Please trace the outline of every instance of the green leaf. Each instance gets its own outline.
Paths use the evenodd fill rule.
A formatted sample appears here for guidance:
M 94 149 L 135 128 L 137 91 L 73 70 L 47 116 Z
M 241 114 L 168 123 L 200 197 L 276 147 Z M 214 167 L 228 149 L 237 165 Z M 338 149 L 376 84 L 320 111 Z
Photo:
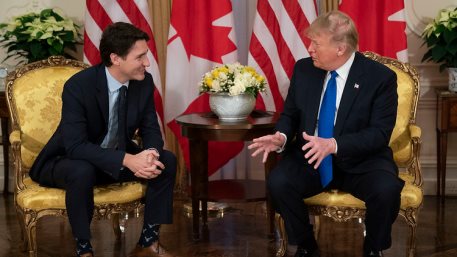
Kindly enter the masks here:
M 435 47 L 431 49 L 432 51 L 432 57 L 435 62 L 439 62 L 442 61 L 443 57 L 446 55 L 446 51 L 445 47 L 439 46 L 441 45 L 436 45 Z
M 453 40 L 457 38 L 457 34 L 456 31 L 452 31 L 452 30 L 451 30 L 448 29 L 444 30 L 443 34 L 445 42 L 449 43 L 453 41 Z
M 33 41 L 30 45 L 30 51 L 33 56 L 39 56 L 41 51 L 42 51 L 42 47 L 40 43 L 36 41 Z
M 57 40 L 55 40 L 52 45 L 52 49 L 53 49 L 58 53 L 62 53 L 63 51 L 63 44 L 62 44 Z

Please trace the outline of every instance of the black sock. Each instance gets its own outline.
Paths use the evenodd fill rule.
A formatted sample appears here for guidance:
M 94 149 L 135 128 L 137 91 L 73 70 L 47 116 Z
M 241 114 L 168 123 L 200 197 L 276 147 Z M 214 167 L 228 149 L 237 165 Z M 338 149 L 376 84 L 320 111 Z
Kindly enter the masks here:
M 159 234 L 160 224 L 153 224 L 145 223 L 143 227 L 141 235 L 138 244 L 143 248 L 151 246 L 154 242 L 158 241 L 159 237 Z
M 93 253 L 92 247 L 90 241 L 86 239 L 80 239 L 76 238 L 76 248 L 77 256 L 79 256 L 86 253 Z

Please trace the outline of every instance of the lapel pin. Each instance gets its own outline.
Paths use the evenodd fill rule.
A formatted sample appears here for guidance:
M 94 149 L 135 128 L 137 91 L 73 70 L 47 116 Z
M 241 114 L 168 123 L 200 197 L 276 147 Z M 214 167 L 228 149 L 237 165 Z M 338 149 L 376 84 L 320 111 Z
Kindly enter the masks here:
M 355 83 L 357 84 L 354 84 L 354 88 L 357 89 L 359 89 L 359 84 Z

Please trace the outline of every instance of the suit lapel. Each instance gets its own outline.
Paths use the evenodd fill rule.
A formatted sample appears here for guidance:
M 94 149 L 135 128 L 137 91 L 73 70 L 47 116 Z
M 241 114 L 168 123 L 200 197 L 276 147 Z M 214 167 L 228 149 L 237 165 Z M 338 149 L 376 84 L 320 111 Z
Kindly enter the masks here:
M 324 70 L 318 70 L 315 72 L 316 76 L 313 76 L 313 80 L 310 81 L 310 85 L 313 85 L 310 90 L 308 96 L 307 102 L 308 104 L 306 109 L 307 113 L 306 117 L 309 117 L 305 121 L 305 130 L 309 135 L 314 135 L 317 123 L 317 118 L 319 110 L 321 96 L 325 79 L 327 72 Z
M 97 74 L 97 81 L 96 85 L 97 89 L 97 94 L 96 96 L 98 104 L 103 116 L 104 120 L 104 124 L 106 125 L 108 124 L 109 114 L 109 107 L 108 90 L 108 86 L 107 82 L 105 66 L 104 65 L 100 65 Z
M 138 106 L 140 100 L 139 98 L 142 86 L 139 81 L 131 80 L 129 83 L 128 91 L 127 96 L 127 128 L 128 130 L 130 126 L 130 124 L 134 124 L 136 119 Z M 126 134 L 130 135 L 129 133 Z
M 336 121 L 334 129 L 334 135 L 339 135 L 344 125 L 347 116 L 352 108 L 355 99 L 360 91 L 364 85 L 362 78 L 364 73 L 363 58 L 360 53 L 356 53 L 354 61 L 352 65 L 345 85 L 340 103 Z

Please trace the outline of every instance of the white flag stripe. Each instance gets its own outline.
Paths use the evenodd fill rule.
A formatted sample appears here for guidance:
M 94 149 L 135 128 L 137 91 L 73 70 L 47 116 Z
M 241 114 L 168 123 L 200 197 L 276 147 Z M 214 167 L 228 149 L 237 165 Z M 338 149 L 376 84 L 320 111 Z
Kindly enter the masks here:
M 284 7 L 283 3 L 281 1 L 273 0 L 269 0 L 270 5 L 280 25 L 281 36 L 285 39 L 284 41 L 288 46 L 296 62 L 299 58 L 299 53 L 307 52 L 306 47 L 300 37 L 297 31 L 291 18 Z
M 277 64 L 281 64 L 281 62 L 278 51 L 278 48 L 275 41 L 273 37 L 270 33 L 267 26 L 261 18 L 257 12 L 257 16 L 254 22 L 254 26 L 255 30 L 252 32 L 255 34 L 262 46 L 265 50 L 269 58 L 273 64 L 274 73 L 279 85 L 283 82 L 289 80 L 287 73 L 282 65 L 275 65 Z M 281 92 L 283 99 L 286 95 Z M 287 89 L 286 92 L 287 95 Z M 280 90 L 281 91 L 281 87 Z
M 149 7 L 147 2 L 142 0 L 134 0 L 135 4 L 138 6 L 138 10 L 141 12 L 145 19 L 151 29 L 152 33 L 153 31 L 152 20 L 149 13 Z
M 102 31 L 98 25 L 92 17 L 88 11 L 86 11 L 85 24 L 85 32 L 90 39 L 90 40 L 97 48 L 98 50 L 100 40 L 101 38 Z
M 316 19 L 317 17 L 316 9 L 315 6 L 316 6 L 314 0 L 303 0 L 305 1 L 300 0 L 298 2 L 301 7 L 302 10 L 309 23 L 310 23 Z M 303 33 L 302 31 L 301 33 Z
M 292 72 L 293 66 L 297 60 L 309 56 L 302 34 L 304 29 L 317 17 L 314 0 L 292 0 L 286 1 L 264 0 L 258 0 L 257 10 L 252 33 L 258 40 L 251 40 L 250 53 L 248 60 L 248 64 L 262 70 L 270 85 L 270 91 L 266 94 L 261 95 L 267 110 L 271 110 L 282 111 L 284 98 L 286 98 Z M 276 33 L 279 25 L 280 33 Z M 268 20 L 263 20 L 263 17 L 268 17 Z M 264 48 L 258 52 L 258 47 Z M 298 27 L 301 31 L 296 31 Z
M 273 112 L 277 111 L 276 109 L 276 105 L 275 105 L 272 92 L 270 87 L 266 87 L 266 88 L 265 92 L 262 92 L 261 95 L 263 100 L 266 107 L 266 111 L 273 111 Z M 251 54 L 249 52 L 248 57 L 248 61 L 249 65 L 256 69 L 257 72 L 265 77 L 265 74 L 261 68 Z

